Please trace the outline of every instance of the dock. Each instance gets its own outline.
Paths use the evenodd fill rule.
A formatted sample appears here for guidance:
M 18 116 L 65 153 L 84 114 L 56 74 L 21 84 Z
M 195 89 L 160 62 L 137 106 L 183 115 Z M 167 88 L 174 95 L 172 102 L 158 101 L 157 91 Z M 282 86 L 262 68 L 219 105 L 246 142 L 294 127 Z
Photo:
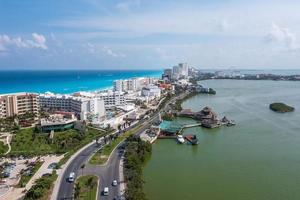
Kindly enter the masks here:
M 179 135 L 184 129 L 189 128 L 201 126 L 203 125 L 200 123 L 195 123 L 197 124 L 193 124 L 183 125 L 179 131 L 178 132 Z
M 149 142 L 151 144 L 155 142 L 158 137 L 157 135 L 156 135 L 152 137 L 144 132 L 141 134 L 140 135 L 141 140 L 146 141 L 144 142 Z
M 197 145 L 198 144 L 198 140 L 196 136 L 197 135 L 190 134 L 189 135 L 185 135 L 184 138 L 193 145 Z
M 159 128 L 155 126 L 151 126 L 150 129 L 147 129 L 141 133 L 139 137 L 144 141 L 151 143 L 151 144 L 155 142 L 157 139 L 159 135 L 160 130 Z

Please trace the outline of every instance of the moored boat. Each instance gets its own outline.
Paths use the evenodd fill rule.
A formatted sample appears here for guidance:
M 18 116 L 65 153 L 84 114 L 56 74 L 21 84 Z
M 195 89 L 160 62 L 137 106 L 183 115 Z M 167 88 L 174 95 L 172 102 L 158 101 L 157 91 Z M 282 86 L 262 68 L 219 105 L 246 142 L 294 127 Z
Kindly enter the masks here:
M 190 134 L 188 135 L 186 135 L 183 137 L 193 145 L 197 145 L 198 144 L 198 140 L 196 136 L 197 135 Z
M 235 121 L 233 120 L 229 120 L 231 121 L 227 122 L 226 126 L 232 126 L 236 125 Z
M 185 142 L 184 137 L 182 135 L 178 135 L 177 138 L 178 143 L 182 144 L 183 143 Z

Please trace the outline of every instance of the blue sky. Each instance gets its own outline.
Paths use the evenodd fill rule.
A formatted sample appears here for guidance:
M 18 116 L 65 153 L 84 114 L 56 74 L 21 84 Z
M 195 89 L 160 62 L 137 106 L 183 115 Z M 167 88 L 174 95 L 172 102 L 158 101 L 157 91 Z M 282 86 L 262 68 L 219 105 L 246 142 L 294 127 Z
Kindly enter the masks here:
M 169 67 L 179 62 L 187 62 L 192 66 L 202 68 L 233 68 L 245 69 L 253 68 L 260 69 L 264 68 L 283 69 L 300 69 L 300 45 L 299 41 L 300 29 L 300 2 L 295 0 L 255 0 L 251 1 L 241 0 L 150 0 L 41 0 L 0 0 L 0 69 L 147 69 L 155 69 Z

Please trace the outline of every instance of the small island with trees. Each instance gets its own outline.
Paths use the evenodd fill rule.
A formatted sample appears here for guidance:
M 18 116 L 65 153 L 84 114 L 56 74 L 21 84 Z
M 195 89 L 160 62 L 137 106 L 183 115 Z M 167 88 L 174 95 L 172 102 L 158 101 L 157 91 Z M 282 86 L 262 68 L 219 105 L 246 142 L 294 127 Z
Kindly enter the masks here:
M 269 108 L 274 111 L 280 113 L 282 113 L 291 112 L 295 110 L 294 107 L 284 104 L 284 103 L 277 102 L 275 103 L 270 104 Z

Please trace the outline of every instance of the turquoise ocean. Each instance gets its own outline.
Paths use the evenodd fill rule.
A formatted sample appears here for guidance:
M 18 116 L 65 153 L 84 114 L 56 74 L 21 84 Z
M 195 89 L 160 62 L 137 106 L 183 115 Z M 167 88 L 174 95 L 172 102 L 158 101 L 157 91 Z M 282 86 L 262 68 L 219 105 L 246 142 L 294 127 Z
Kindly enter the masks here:
M 43 93 L 49 91 L 55 93 L 67 94 L 79 91 L 92 91 L 110 88 L 113 86 L 113 81 L 117 79 L 124 79 L 136 77 L 160 77 L 162 73 L 162 70 L 64 70 L 38 71 L 22 70 L 18 71 L 14 70 L 15 71 L 0 71 L 0 94 L 12 93 L 17 92 L 30 92 Z
M 160 77 L 164 70 L 47 70 L 0 70 L 0 94 L 19 92 L 30 92 L 43 93 L 49 91 L 55 93 L 67 94 L 79 91 L 92 91 L 110 88 L 113 86 L 113 81 L 117 79 L 126 79 L 136 77 Z M 243 74 L 253 74 L 268 73 L 285 75 L 300 74 L 300 70 L 238 70 Z M 216 70 L 201 70 L 204 72 L 213 72 Z

